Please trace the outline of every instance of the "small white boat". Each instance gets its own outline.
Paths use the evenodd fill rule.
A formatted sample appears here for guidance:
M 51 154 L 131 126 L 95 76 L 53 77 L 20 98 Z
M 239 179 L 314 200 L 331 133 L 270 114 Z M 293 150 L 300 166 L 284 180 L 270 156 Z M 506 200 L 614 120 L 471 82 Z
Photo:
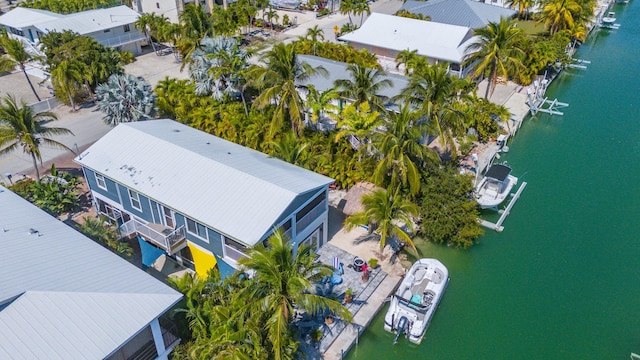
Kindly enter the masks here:
M 504 202 L 514 186 L 517 184 L 518 178 L 511 175 L 511 168 L 504 164 L 494 164 L 489 169 L 481 181 L 477 185 L 475 191 L 476 202 L 484 209 L 494 208 L 495 209 L 503 202 Z
M 401 335 L 405 334 L 411 342 L 418 344 L 422 341 L 433 315 L 441 299 L 449 280 L 448 275 L 448 269 L 439 261 L 435 259 L 423 258 L 414 263 L 411 268 L 405 276 L 396 293 L 392 296 L 389 309 L 385 316 L 384 327 L 386 331 L 398 333 L 393 343 L 396 344 Z
M 602 25 L 605 26 L 613 26 L 616 20 L 615 16 L 615 12 L 608 12 L 607 16 L 602 17 L 601 22 Z

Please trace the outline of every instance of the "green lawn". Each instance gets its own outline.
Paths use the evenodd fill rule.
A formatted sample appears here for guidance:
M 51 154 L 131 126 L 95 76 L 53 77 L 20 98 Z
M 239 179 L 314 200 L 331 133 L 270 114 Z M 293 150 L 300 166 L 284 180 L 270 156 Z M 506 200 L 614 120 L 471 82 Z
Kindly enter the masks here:
M 539 35 L 545 32 L 544 24 L 531 20 L 518 20 L 514 22 L 527 34 L 530 35 Z

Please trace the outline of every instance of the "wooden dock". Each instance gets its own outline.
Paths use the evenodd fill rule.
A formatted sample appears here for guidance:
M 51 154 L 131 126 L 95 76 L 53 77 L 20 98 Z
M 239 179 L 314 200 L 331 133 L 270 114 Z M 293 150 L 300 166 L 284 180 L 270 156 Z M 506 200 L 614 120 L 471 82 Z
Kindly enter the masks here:
M 520 196 L 527 184 L 527 182 L 523 182 L 522 184 L 513 197 L 507 206 L 502 212 L 500 217 L 497 223 L 492 223 L 480 218 L 481 226 L 494 230 L 501 233 L 504 229 L 502 225 L 507 216 L 509 215 L 512 208 Z

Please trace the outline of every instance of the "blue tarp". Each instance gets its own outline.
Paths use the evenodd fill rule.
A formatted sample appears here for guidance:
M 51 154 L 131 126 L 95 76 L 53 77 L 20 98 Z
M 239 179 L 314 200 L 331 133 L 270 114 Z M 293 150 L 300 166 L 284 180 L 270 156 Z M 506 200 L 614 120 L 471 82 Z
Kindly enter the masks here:
M 141 251 L 142 257 L 142 264 L 149 267 L 161 256 L 165 253 L 165 251 L 156 247 L 145 241 L 138 235 L 138 239 Z
M 223 279 L 228 277 L 232 275 L 235 271 L 235 269 L 231 266 L 223 261 L 220 257 L 216 257 L 217 264 L 218 270 L 219 270 L 221 279 Z

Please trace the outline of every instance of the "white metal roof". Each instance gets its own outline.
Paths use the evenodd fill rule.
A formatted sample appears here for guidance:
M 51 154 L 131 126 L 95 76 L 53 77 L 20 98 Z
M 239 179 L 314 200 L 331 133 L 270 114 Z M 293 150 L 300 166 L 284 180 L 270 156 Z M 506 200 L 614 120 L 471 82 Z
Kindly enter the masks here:
M 0 262 L 0 359 L 90 359 L 103 358 L 116 350 L 133 336 L 179 301 L 182 295 L 18 196 L 0 186 L 0 253 L 5 254 Z
M 467 45 L 474 40 L 472 29 L 465 27 L 383 14 L 372 13 L 362 26 L 355 31 L 342 36 L 340 40 L 368 45 L 397 51 L 408 50 L 417 50 L 419 54 L 427 57 L 456 63 L 460 63 L 463 61 Z
M 75 161 L 219 231 L 251 246 L 259 242 L 298 195 L 318 190 L 334 181 L 324 176 L 195 129 L 171 120 L 153 120 L 120 124 L 95 143 Z
M 18 29 L 20 29 L 37 24 L 57 19 L 64 17 L 64 15 L 45 10 L 33 9 L 22 7 L 17 7 L 6 13 L 0 16 L 0 24 Z
M 90 34 L 91 33 L 129 24 L 133 24 L 138 18 L 139 14 L 125 5 L 110 8 L 91 10 L 81 12 L 67 15 L 58 19 L 33 24 L 35 27 L 44 32 L 62 32 L 66 30 L 70 30 L 82 35 Z

